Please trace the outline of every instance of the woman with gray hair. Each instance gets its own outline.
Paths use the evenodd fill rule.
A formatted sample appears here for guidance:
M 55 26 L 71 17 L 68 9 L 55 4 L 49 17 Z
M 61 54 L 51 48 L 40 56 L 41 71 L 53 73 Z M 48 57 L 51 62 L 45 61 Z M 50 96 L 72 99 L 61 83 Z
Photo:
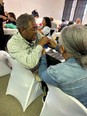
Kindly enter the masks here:
M 62 44 L 67 52 L 72 55 L 74 56 L 72 57 L 75 57 L 77 61 L 82 67 L 87 68 L 87 31 L 86 27 L 85 27 L 81 25 L 75 25 L 73 26 L 68 27 L 70 28 L 65 28 L 61 33 L 62 40 L 61 38 L 61 40 Z
M 87 107 L 87 28 L 85 26 L 81 25 L 73 25 L 66 27 L 62 30 L 60 39 L 60 44 L 59 48 L 61 53 L 65 59 L 65 62 L 61 63 L 58 64 L 54 66 L 49 66 L 51 67 L 47 68 L 47 63 L 45 53 L 43 53 L 43 58 L 42 56 L 41 63 L 39 69 L 39 74 L 41 78 L 43 81 L 52 85 L 58 87 L 66 93 L 78 99 L 83 105 Z

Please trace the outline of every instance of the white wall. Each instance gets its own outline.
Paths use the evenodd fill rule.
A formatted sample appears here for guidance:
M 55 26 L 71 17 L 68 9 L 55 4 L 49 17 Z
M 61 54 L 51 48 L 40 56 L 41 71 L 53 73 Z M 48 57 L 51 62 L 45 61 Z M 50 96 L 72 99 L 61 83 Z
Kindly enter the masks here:
M 62 17 L 62 16 L 64 5 L 65 0 L 24 0 L 26 1 L 22 0 L 3 0 L 4 2 L 5 11 L 11 12 L 9 11 L 11 11 L 15 13 L 17 17 L 21 14 L 24 13 L 31 13 L 32 10 L 37 9 L 38 13 L 39 11 L 40 17 L 48 16 L 52 16 L 57 19 L 61 19 Z

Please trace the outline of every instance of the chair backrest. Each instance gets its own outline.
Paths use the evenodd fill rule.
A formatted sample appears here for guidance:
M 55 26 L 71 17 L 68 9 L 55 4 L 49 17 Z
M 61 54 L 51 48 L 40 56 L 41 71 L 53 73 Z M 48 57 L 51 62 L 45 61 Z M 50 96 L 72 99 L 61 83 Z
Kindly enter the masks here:
M 4 76 L 11 73 L 11 64 L 8 59 L 9 59 L 10 55 L 6 52 L 4 51 L 0 51 L 0 77 L 3 76 Z
M 21 103 L 23 110 L 24 112 L 28 106 L 38 97 L 42 94 L 42 90 L 39 82 L 36 81 L 34 76 L 32 72 L 28 69 L 26 68 L 20 63 L 16 60 L 10 57 L 9 59 L 12 65 L 12 70 L 8 85 L 7 89 L 6 94 L 9 94 L 13 96 Z
M 41 112 L 40 116 L 87 116 L 87 110 L 78 100 L 73 97 L 70 96 L 66 94 L 58 88 L 56 87 L 54 87 L 50 85 L 48 85 L 49 90 L 47 96 L 43 107 Z
M 10 57 L 9 59 L 12 65 L 12 73 L 11 74 L 14 79 L 17 79 L 17 82 L 23 86 L 27 86 L 25 87 L 29 86 L 30 80 L 34 79 L 34 76 L 30 70 L 26 68 L 20 63 L 16 60 Z M 21 80 L 21 84 L 20 82 Z

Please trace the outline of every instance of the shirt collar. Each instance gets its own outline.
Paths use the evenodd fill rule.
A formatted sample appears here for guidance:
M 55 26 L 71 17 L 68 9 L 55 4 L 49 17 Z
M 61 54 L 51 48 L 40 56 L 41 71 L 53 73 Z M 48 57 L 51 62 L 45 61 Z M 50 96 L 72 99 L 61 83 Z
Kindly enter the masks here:
M 31 43 L 27 41 L 26 42 L 26 38 L 25 40 L 21 35 L 19 31 L 18 30 L 18 35 L 20 38 L 21 39 L 26 43 L 30 45 L 31 46 L 33 46 L 35 42 L 32 41 Z

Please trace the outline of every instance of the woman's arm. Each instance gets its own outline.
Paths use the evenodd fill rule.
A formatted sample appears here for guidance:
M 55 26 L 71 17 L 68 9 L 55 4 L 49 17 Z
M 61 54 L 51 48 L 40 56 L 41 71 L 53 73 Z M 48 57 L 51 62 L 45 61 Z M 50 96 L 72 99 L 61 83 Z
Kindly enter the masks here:
M 48 44 L 50 48 L 55 49 L 57 51 L 59 51 L 59 46 L 55 40 L 51 39 L 50 38 Z
M 55 80 L 54 81 L 48 73 L 47 70 L 47 66 L 46 55 L 43 55 L 41 59 L 40 65 L 39 68 L 39 75 L 41 79 L 45 82 L 53 85 L 56 86 L 58 85 Z
M 0 18 L 4 20 L 5 20 L 7 19 L 8 18 L 3 15 L 0 15 Z

